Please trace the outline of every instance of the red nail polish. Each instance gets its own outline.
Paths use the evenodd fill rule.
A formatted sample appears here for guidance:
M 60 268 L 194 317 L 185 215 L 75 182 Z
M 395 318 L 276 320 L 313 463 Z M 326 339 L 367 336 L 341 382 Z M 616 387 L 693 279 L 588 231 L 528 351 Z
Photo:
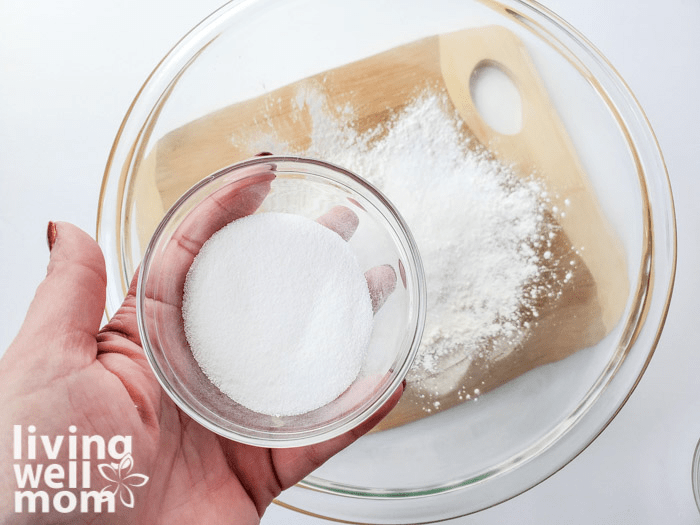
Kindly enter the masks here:
M 53 221 L 49 221 L 47 229 L 47 243 L 50 251 L 51 251 L 55 243 L 57 235 L 57 230 L 56 225 Z
M 398 263 L 399 271 L 402 283 L 405 289 L 406 287 L 407 289 L 407 278 L 405 268 L 401 260 L 399 258 Z
M 405 389 L 407 384 L 407 380 L 404 378 L 402 381 L 402 385 L 405 391 Z
M 255 157 L 261 157 L 274 156 L 274 154 L 270 152 L 264 151 L 255 155 Z M 277 170 L 277 165 L 273 163 L 269 163 L 270 169 L 273 171 Z

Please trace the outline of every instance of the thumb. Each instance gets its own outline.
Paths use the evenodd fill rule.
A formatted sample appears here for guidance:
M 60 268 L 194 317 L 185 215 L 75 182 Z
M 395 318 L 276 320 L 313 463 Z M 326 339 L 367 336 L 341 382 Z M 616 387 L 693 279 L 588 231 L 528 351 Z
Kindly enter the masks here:
M 49 224 L 47 233 L 50 251 L 50 259 L 45 278 L 38 288 L 19 333 L 8 350 L 8 354 L 21 348 L 26 356 L 26 349 L 30 348 L 37 352 L 84 352 L 88 358 L 94 359 L 96 354 L 95 338 L 101 323 L 106 297 L 106 271 L 103 255 L 98 245 L 90 236 L 74 225 L 62 222 Z

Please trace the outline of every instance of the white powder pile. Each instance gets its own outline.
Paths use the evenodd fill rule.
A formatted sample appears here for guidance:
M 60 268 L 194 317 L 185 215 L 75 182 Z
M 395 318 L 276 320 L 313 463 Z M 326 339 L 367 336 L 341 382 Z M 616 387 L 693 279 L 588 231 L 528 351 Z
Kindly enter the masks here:
M 418 244 L 426 271 L 428 295 L 426 327 L 416 362 L 408 378 L 418 382 L 459 363 L 463 373 L 473 358 L 499 359 L 517 347 L 527 331 L 528 320 L 537 318 L 534 302 L 541 293 L 553 293 L 537 283 L 544 268 L 538 250 L 551 245 L 557 229 L 545 220 L 546 192 L 534 178 L 524 179 L 483 151 L 473 148 L 449 105 L 446 95 L 428 92 L 418 97 L 386 124 L 362 134 L 346 123 L 352 118 L 352 108 L 330 108 L 321 91 L 306 89 L 297 98 L 299 113 L 309 114 L 313 126 L 310 145 L 305 151 L 289 151 L 289 146 L 269 136 L 259 138 L 271 151 L 307 155 L 339 164 L 367 179 L 387 195 L 407 221 Z
M 322 406 L 339 396 L 356 378 L 363 364 L 372 329 L 373 313 L 366 280 L 352 251 L 337 233 L 307 218 L 285 213 L 260 213 L 234 221 L 216 233 L 205 243 L 188 272 L 182 310 L 186 335 L 194 356 L 206 376 L 223 392 L 240 404 L 256 412 L 278 416 L 302 414 Z

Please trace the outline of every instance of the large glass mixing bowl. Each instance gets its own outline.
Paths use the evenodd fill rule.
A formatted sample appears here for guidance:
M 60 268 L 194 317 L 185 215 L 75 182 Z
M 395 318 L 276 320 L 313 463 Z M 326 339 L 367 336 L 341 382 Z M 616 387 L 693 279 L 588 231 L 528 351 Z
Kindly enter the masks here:
M 612 66 L 577 31 L 535 2 L 472 0 L 326 2 L 322 0 L 240 0 L 225 5 L 192 30 L 162 60 L 140 90 L 121 127 L 109 159 L 100 200 L 97 235 L 108 265 L 108 315 L 116 311 L 153 231 L 167 209 L 193 184 L 222 168 L 267 149 L 265 137 L 276 136 L 273 154 L 309 155 L 311 101 L 303 96 L 321 92 L 334 101 L 337 116 L 359 133 L 385 126 L 423 89 L 436 89 L 452 106 L 470 143 L 529 175 L 534 172 L 550 190 L 546 210 L 574 251 L 563 252 L 578 268 L 556 299 L 539 305 L 549 313 L 521 334 L 523 343 L 504 359 L 471 368 L 451 382 L 463 387 L 429 400 L 434 412 L 420 406 L 422 390 L 409 382 L 404 398 L 381 430 L 366 436 L 278 498 L 278 503 L 310 514 L 353 523 L 411 523 L 432 522 L 478 511 L 524 492 L 564 466 L 592 442 L 618 412 L 639 381 L 653 354 L 667 313 L 675 273 L 676 245 L 673 204 L 664 162 L 645 115 Z M 499 131 L 478 99 L 480 71 L 494 68 L 510 80 L 517 94 L 496 107 L 517 113 L 514 126 Z M 315 154 L 335 163 L 333 147 Z M 344 166 L 364 177 L 372 175 Z

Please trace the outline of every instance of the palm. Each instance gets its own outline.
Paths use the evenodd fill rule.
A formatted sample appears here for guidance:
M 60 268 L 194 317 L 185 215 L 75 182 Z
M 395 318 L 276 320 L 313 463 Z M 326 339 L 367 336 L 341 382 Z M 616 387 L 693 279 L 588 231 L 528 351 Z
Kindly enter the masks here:
M 135 465 L 151 477 L 137 497 L 150 504 L 134 505 L 140 512 L 138 521 L 144 523 L 230 523 L 233 515 L 243 523 L 257 523 L 259 514 L 254 501 L 227 462 L 222 444 L 218 437 L 197 424 L 185 414 L 163 393 L 150 370 L 140 347 L 133 312 L 134 296 L 130 294 L 119 312 L 97 337 L 97 362 L 105 377 L 117 375 L 120 381 L 103 393 L 113 399 L 112 417 L 117 421 L 129 421 L 132 433 Z M 267 476 L 267 472 L 258 472 L 256 476 Z M 117 427 L 123 432 L 123 423 Z

